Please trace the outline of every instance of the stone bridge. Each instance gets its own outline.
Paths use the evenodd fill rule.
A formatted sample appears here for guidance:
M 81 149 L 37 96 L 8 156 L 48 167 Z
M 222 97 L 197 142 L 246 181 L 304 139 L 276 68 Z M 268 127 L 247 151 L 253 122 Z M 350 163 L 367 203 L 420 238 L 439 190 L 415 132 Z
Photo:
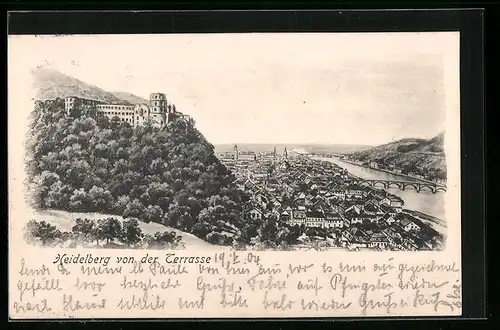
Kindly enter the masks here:
M 409 181 L 382 180 L 370 180 L 360 179 L 356 182 L 361 186 L 369 186 L 375 188 L 379 187 L 382 188 L 388 188 L 395 187 L 401 189 L 401 190 L 412 189 L 418 192 L 423 191 L 429 191 L 435 193 L 441 191 L 446 192 L 446 186 L 440 185 L 436 183 L 429 182 Z

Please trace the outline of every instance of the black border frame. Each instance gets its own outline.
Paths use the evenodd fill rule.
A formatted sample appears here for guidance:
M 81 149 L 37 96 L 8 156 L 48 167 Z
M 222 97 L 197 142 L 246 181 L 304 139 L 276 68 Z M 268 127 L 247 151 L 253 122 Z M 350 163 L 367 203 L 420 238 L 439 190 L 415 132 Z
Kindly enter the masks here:
M 8 12 L 8 32 L 12 35 L 35 34 L 88 34 L 161 33 L 294 32 L 401 32 L 460 31 L 461 172 L 462 252 L 463 312 L 461 319 L 484 319 L 486 315 L 486 290 L 485 179 L 485 157 L 484 65 L 484 10 L 476 9 L 405 10 L 401 11 L 387 10 L 343 10 L 317 10 L 215 11 L 168 11 L 164 12 L 96 11 L 26 11 Z M 420 319 L 443 319 L 443 317 L 395 317 L 371 318 L 296 318 L 279 319 L 261 318 L 252 320 L 304 321 L 319 320 L 397 320 Z M 158 319 L 162 321 L 230 321 L 251 319 Z M 110 319 L 91 320 L 87 319 L 72 319 L 67 321 L 110 321 Z M 127 322 L 133 322 L 157 319 L 122 319 Z M 59 318 L 44 321 L 62 322 Z M 9 319 L 14 322 L 25 321 Z

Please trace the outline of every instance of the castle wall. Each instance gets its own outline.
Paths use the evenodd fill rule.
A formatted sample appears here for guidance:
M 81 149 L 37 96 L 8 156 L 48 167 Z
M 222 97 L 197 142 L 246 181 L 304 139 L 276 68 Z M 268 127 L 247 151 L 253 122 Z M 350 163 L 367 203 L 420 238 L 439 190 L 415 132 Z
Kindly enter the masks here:
M 118 105 L 100 104 L 102 105 L 97 105 L 97 109 L 98 113 L 107 116 L 110 120 L 115 116 L 119 118 L 123 122 L 127 122 L 133 126 L 134 120 L 134 106 L 124 105 Z
M 126 122 L 135 127 L 144 125 L 148 122 L 157 127 L 163 127 L 172 119 L 175 112 L 175 108 L 168 105 L 165 94 L 161 93 L 151 93 L 149 104 L 138 104 L 134 106 L 130 105 L 108 104 L 94 100 L 75 97 L 67 97 L 65 100 L 65 108 L 67 115 L 76 117 L 83 114 L 88 115 L 92 114 L 90 110 L 95 110 L 96 114 L 100 114 L 106 116 L 110 120 L 114 117 L 118 117 L 121 122 Z

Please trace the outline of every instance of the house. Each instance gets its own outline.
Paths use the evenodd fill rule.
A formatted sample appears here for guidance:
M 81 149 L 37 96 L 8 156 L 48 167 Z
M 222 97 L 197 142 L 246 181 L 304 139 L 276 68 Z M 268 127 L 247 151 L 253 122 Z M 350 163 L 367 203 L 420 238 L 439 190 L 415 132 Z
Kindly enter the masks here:
M 389 242 L 386 236 L 382 233 L 375 233 L 370 237 L 369 242 L 369 247 L 376 248 L 385 249 L 388 247 L 389 243 Z
M 324 227 L 325 217 L 324 213 L 317 211 L 308 211 L 310 212 L 306 212 L 306 227 Z
M 378 223 L 380 217 L 374 214 L 369 214 L 364 211 L 361 212 L 360 217 L 361 217 L 363 222 L 368 221 L 371 223 Z
M 338 213 L 334 212 L 327 212 L 325 215 L 325 228 L 342 228 L 344 225 L 344 221 L 340 215 Z
M 396 221 L 393 215 L 389 213 L 386 213 L 386 214 L 382 216 L 383 217 L 379 219 L 379 222 L 384 223 L 388 225 L 392 225 Z
M 332 190 L 331 193 L 331 195 L 340 200 L 345 200 L 346 198 L 346 191 L 344 190 Z
M 369 166 L 373 168 L 378 168 L 379 167 L 378 163 L 377 163 L 373 161 L 369 163 Z
M 368 247 L 370 242 L 370 238 L 365 232 L 360 229 L 358 229 L 353 236 L 349 244 L 350 249 L 351 248 L 364 248 Z
M 408 238 L 407 238 L 405 239 L 404 239 L 401 245 L 401 247 L 405 250 L 411 251 L 415 251 L 418 250 L 418 247 L 412 239 Z
M 375 204 L 371 202 L 366 202 L 363 209 L 365 213 L 372 215 L 376 215 L 381 216 L 384 214 L 379 207 Z
M 345 201 L 343 201 L 340 203 L 335 204 L 334 210 L 339 213 L 339 214 L 344 215 L 347 209 L 348 208 L 352 205 L 351 204 Z
M 289 220 L 288 219 L 288 223 L 292 226 L 299 225 L 297 226 L 305 225 L 306 221 L 305 211 L 303 212 L 301 212 L 297 210 L 293 210 L 292 214 Z
M 275 208 L 273 209 L 272 210 L 265 213 L 265 217 L 269 219 L 270 218 L 272 217 L 270 216 L 274 216 L 278 221 L 280 218 L 281 213 L 276 209 Z
M 386 214 L 389 214 L 393 216 L 397 214 L 396 210 L 390 206 L 389 206 L 385 204 L 381 204 L 379 207 L 382 212 Z
M 304 206 L 305 204 L 306 196 L 302 191 L 302 194 L 301 192 L 294 201 L 295 204 L 297 205 Z
M 305 197 L 305 201 L 306 205 L 312 205 L 314 202 L 314 198 L 315 196 L 311 194 L 309 194 Z
M 352 204 L 352 205 L 348 207 L 345 211 L 347 212 L 351 210 L 353 210 L 359 214 L 364 208 L 364 205 L 362 204 Z
M 415 231 L 419 231 L 421 228 L 414 222 L 410 220 L 405 218 L 406 219 L 401 220 L 399 224 L 406 232 Z
M 363 195 L 364 188 L 357 184 L 352 184 L 348 186 L 345 191 L 346 197 L 350 197 L 361 198 Z
M 403 207 L 404 203 L 402 199 L 396 196 L 392 195 L 388 195 L 379 202 L 380 205 L 387 205 L 395 209 L 397 213 L 398 212 L 401 212 Z
M 249 215 L 252 220 L 258 220 L 262 219 L 263 215 L 262 211 L 259 209 L 255 207 L 249 211 Z
M 331 208 L 331 204 L 327 201 L 323 199 L 316 199 L 314 202 L 313 207 L 319 209 L 326 210 Z
M 290 220 L 290 214 L 285 210 L 283 210 L 280 215 L 280 220 L 287 222 Z
M 350 228 L 342 232 L 342 237 L 341 235 L 340 241 L 343 247 L 345 247 L 349 245 L 352 240 L 354 236 L 354 235 L 358 229 L 359 228 L 353 227 Z
M 292 218 L 294 219 L 301 218 L 305 219 L 306 217 L 306 210 L 304 206 L 299 206 L 292 210 Z
M 383 233 L 386 237 L 388 241 L 388 243 L 391 247 L 395 247 L 403 243 L 403 238 L 401 234 L 397 232 L 394 228 L 387 228 L 383 230 L 382 231 L 382 235 Z
M 345 212 L 344 216 L 350 225 L 359 224 L 360 224 L 363 222 L 363 218 L 360 212 L 356 211 L 356 209 L 350 209 L 350 210 Z

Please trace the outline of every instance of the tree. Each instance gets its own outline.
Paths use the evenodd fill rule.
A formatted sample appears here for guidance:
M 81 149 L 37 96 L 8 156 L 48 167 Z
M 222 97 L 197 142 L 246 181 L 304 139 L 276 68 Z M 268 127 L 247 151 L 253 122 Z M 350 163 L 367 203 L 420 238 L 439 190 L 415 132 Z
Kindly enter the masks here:
M 137 219 L 133 218 L 129 218 L 123 222 L 122 234 L 122 238 L 127 245 L 129 246 L 133 245 L 137 243 L 141 240 L 142 231 L 139 225 L 139 223 Z
M 159 206 L 155 205 L 149 205 L 144 211 L 143 217 L 143 221 L 148 223 L 149 222 L 161 222 L 163 212 Z
M 129 196 L 124 195 L 120 195 L 113 206 L 113 210 L 114 214 L 116 214 L 123 215 L 126 208 L 130 203 L 130 199 Z
M 91 210 L 99 212 L 103 212 L 105 213 L 111 209 L 112 196 L 110 191 L 104 189 L 100 187 L 93 186 L 89 191 L 88 196 L 92 204 Z
M 123 214 L 124 217 L 130 217 L 139 218 L 143 216 L 144 212 L 144 206 L 138 199 L 134 199 L 130 204 L 126 205 Z
M 106 240 L 106 243 L 109 244 L 114 238 L 119 238 L 122 230 L 122 226 L 119 220 L 115 218 L 108 218 L 104 219 L 99 219 L 97 226 L 97 235 L 98 239 Z
M 113 116 L 110 121 L 110 127 L 114 129 L 117 129 L 121 123 L 120 118 L 117 116 Z
M 82 189 L 78 189 L 74 190 L 69 200 L 69 209 L 72 211 L 89 211 L 90 209 L 90 205 L 88 197 L 88 195 L 83 187 Z
M 44 221 L 38 222 L 34 220 L 30 220 L 25 226 L 24 231 L 24 236 L 26 240 L 30 243 L 34 242 L 38 240 L 44 245 L 48 245 L 54 242 L 54 241 L 62 236 L 62 233 L 54 226 L 49 224 Z
M 205 239 L 206 235 L 212 231 L 214 227 L 214 226 L 205 222 L 199 222 L 195 224 L 194 224 L 192 228 L 191 229 L 191 233 L 198 237 L 202 239 Z
M 94 220 L 77 218 L 76 220 L 76 224 L 72 227 L 72 231 L 75 235 L 76 234 L 85 240 L 90 241 L 97 240 L 98 244 L 97 227 L 96 223 Z
M 96 124 L 100 127 L 105 129 L 109 128 L 110 124 L 110 122 L 107 116 L 99 114 L 96 118 Z
M 165 215 L 168 223 L 164 222 L 164 224 L 173 226 L 173 227 L 181 229 L 186 231 L 190 230 L 194 223 L 193 218 L 192 220 L 191 213 L 189 207 L 185 206 L 181 206 L 177 204 L 170 205 L 168 214 Z

